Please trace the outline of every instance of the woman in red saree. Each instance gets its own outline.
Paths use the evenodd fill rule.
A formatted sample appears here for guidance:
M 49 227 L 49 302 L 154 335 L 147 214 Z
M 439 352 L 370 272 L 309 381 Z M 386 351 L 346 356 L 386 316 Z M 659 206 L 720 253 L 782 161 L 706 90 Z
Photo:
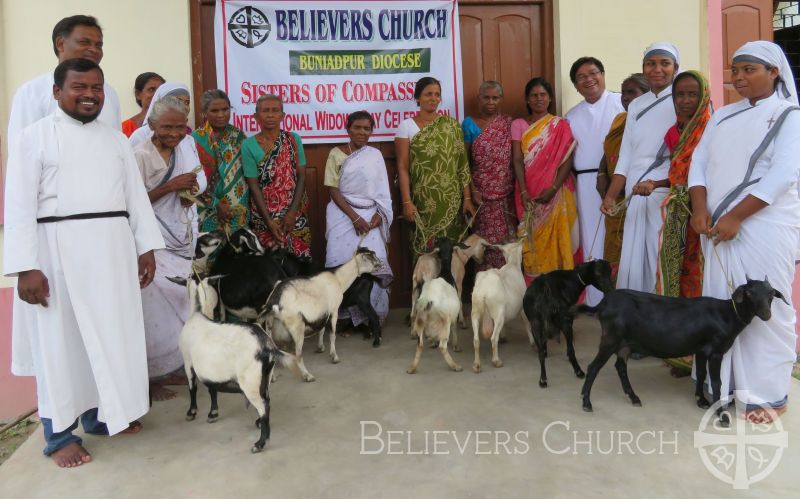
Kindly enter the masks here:
M 256 104 L 255 118 L 262 128 L 261 132 L 245 140 L 242 144 L 242 155 L 244 172 L 250 191 L 251 213 L 251 228 L 265 247 L 284 246 L 296 256 L 310 259 L 311 232 L 307 214 L 309 205 L 305 190 L 305 158 L 300 137 L 296 134 L 281 130 L 280 125 L 284 115 L 280 96 L 268 94 L 260 97 Z
M 513 158 L 518 185 L 515 194 L 515 203 L 522 230 L 528 233 L 523 249 L 523 270 L 528 284 L 539 274 L 560 269 L 571 269 L 582 260 L 579 239 L 574 181 L 571 175 L 572 159 L 575 143 L 568 121 L 548 113 L 548 109 L 553 99 L 553 89 L 544 78 L 533 78 L 526 86 L 526 96 L 529 118 L 515 120 L 512 124 Z
M 475 117 L 467 117 L 462 124 L 465 143 L 471 168 L 472 178 L 471 190 L 473 202 L 480 206 L 473 227 L 474 231 L 487 241 L 494 244 L 504 241 L 514 234 L 517 223 L 516 215 L 513 205 L 514 176 L 512 163 L 511 118 L 499 113 L 503 95 L 502 85 L 495 81 L 486 81 L 479 87 L 479 115 Z M 489 248 L 485 254 L 484 261 L 476 266 L 478 270 L 501 267 L 505 262 L 501 251 Z

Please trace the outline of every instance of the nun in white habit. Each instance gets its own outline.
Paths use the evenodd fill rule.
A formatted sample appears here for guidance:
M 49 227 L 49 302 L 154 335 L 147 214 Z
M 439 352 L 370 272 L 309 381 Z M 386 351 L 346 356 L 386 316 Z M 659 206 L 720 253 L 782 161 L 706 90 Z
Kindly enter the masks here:
M 693 156 L 689 179 L 694 214 L 691 223 L 702 237 L 705 260 L 703 294 L 719 298 L 731 298 L 728 279 L 734 288 L 745 283 L 748 275 L 752 280 L 768 278 L 770 284 L 788 300 L 773 299 L 771 320 L 765 322 L 756 318 L 744 329 L 722 360 L 722 398 L 729 401 L 732 390 L 737 390 L 737 400 L 747 403 L 751 421 L 771 421 L 771 411 L 757 406 L 768 405 L 780 413 L 785 410 L 795 353 L 795 312 L 791 304 L 791 292 L 800 241 L 800 201 L 797 188 L 800 167 L 800 111 L 792 73 L 782 49 L 770 41 L 747 42 L 733 54 L 732 75 L 733 86 L 743 99 L 716 112 Z
M 668 150 L 664 141 L 665 133 L 677 121 L 672 98 L 672 80 L 679 67 L 679 53 L 674 45 L 667 43 L 654 43 L 645 50 L 643 60 L 643 72 L 651 87 L 650 91 L 637 98 L 630 104 L 618 161 L 612 181 L 601 206 L 601 211 L 608 215 L 613 214 L 617 196 L 623 188 L 628 201 L 617 283 L 617 288 L 624 288 L 647 292 L 655 292 L 658 252 L 658 235 L 662 226 L 661 205 L 669 190 L 668 172 L 670 163 Z

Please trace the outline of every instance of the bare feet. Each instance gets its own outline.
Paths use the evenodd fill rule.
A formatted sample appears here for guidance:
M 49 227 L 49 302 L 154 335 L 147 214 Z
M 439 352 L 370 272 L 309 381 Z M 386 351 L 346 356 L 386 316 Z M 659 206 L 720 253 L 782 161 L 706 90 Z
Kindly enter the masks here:
M 153 400 L 158 401 L 164 401 L 174 399 L 177 395 L 177 393 L 171 390 L 160 384 L 150 383 L 150 390 Z
M 137 420 L 135 420 L 128 425 L 130 426 L 126 429 L 121 431 L 120 434 L 135 434 L 140 432 L 143 428 L 143 426 L 141 422 Z
M 65 468 L 70 468 L 80 466 L 85 463 L 91 462 L 92 458 L 90 454 L 79 444 L 76 442 L 67 445 L 51 453 L 49 457 L 60 467 Z
M 786 412 L 787 408 L 788 407 L 784 406 L 776 409 L 770 409 L 760 408 L 749 410 L 745 413 L 745 419 L 754 424 L 768 424 L 773 423 L 774 419 Z
M 157 384 L 167 386 L 184 385 L 188 385 L 188 380 L 184 372 L 179 372 L 173 373 L 157 379 Z

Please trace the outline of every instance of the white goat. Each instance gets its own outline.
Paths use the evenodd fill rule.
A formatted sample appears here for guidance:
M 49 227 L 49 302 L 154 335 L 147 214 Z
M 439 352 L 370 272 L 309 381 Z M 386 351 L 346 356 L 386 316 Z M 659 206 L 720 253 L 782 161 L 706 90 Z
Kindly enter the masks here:
M 478 272 L 472 294 L 472 304 L 471 317 L 473 332 L 473 343 L 475 355 L 473 367 L 473 371 L 477 373 L 481 371 L 479 349 L 480 332 L 487 338 L 491 337 L 492 355 L 492 362 L 495 367 L 503 367 L 498 352 L 498 341 L 504 324 L 519 315 L 524 322 L 532 344 L 533 343 L 527 319 L 522 312 L 522 303 L 526 288 L 521 266 L 521 258 L 523 239 L 517 241 L 496 247 L 502 251 L 506 261 L 505 265 L 499 269 L 491 269 Z
M 307 370 L 303 362 L 302 349 L 306 330 L 319 333 L 317 352 L 324 352 L 324 344 L 323 335 L 325 330 L 329 331 L 330 339 L 330 357 L 333 364 L 340 361 L 335 348 L 336 326 L 338 318 L 338 310 L 345 292 L 360 274 L 373 272 L 381 267 L 381 261 L 370 249 L 358 248 L 352 259 L 334 271 L 326 271 L 312 277 L 294 277 L 279 282 L 268 299 L 264 310 L 266 314 L 265 325 L 281 341 L 293 340 L 299 368 L 305 381 L 310 382 L 316 380 Z
M 490 245 L 477 234 L 472 234 L 459 244 L 454 247 L 450 267 L 459 299 L 462 298 L 463 281 L 465 274 L 465 266 L 470 258 L 474 258 L 478 263 L 482 262 L 486 247 Z M 415 265 L 412 277 L 412 296 L 410 317 L 413 319 L 415 312 L 415 306 L 424 283 L 439 276 L 441 269 L 441 265 L 436 250 L 420 255 Z M 461 327 L 465 327 L 464 317 L 460 309 L 458 322 Z
M 454 351 L 459 351 L 457 333 L 455 326 L 461 307 L 461 303 L 450 268 L 450 262 L 453 250 L 452 242 L 446 239 L 442 239 L 438 243 L 437 251 L 441 262 L 441 275 L 424 283 L 415 305 L 415 313 L 412 319 L 412 336 L 417 335 L 418 341 L 415 356 L 412 366 L 407 370 L 407 374 L 414 374 L 417 370 L 423 349 L 424 341 L 426 337 L 437 343 L 440 351 L 449 367 L 455 371 L 461 371 L 462 367 L 454 362 L 447 348 L 448 341 L 452 334 Z
M 207 278 L 201 279 L 196 275 L 189 279 L 169 278 L 173 282 L 187 286 L 192 310 L 180 333 L 179 346 L 183 356 L 186 374 L 189 381 L 190 407 L 185 417 L 189 421 L 194 420 L 197 413 L 196 394 L 199 380 L 208 387 L 211 400 L 211 408 L 207 418 L 208 423 L 216 422 L 218 415 L 217 392 L 242 393 L 258 412 L 257 425 L 260 429 L 260 436 L 251 449 L 253 453 L 262 451 L 270 434 L 269 415 L 270 411 L 269 382 L 274 366 L 278 363 L 290 368 L 300 376 L 295 356 L 279 350 L 270 336 L 259 325 L 243 323 L 220 323 L 210 320 L 204 315 L 204 311 L 213 310 L 218 300 L 217 295 Z

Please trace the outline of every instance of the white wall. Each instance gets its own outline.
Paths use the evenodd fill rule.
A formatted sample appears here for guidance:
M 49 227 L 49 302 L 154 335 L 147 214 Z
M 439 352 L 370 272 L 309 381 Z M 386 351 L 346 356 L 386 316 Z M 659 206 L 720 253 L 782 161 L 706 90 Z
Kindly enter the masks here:
M 554 14 L 556 78 L 556 88 L 561 90 L 562 95 L 557 97 L 560 103 L 560 112 L 563 113 L 582 100 L 569 79 L 569 70 L 573 62 L 581 56 L 595 56 L 605 65 L 607 89 L 619 91 L 621 83 L 630 73 L 641 72 L 642 52 L 649 44 L 659 41 L 669 41 L 677 46 L 681 55 L 681 69 L 697 69 L 707 74 L 708 64 L 708 43 L 706 33 L 706 0 L 673 0 L 660 2 L 649 0 L 554 0 Z
M 0 9 L 0 133 L 5 137 L 10 102 L 17 87 L 26 81 L 54 68 L 57 60 L 52 48 L 51 36 L 53 26 L 64 17 L 77 14 L 94 15 L 104 30 L 104 58 L 101 64 L 107 79 L 120 96 L 123 120 L 139 111 L 133 97 L 133 85 L 136 75 L 146 71 L 155 71 L 167 79 L 182 81 L 191 87 L 191 61 L 189 15 L 189 1 L 182 0 L 1 0 Z

